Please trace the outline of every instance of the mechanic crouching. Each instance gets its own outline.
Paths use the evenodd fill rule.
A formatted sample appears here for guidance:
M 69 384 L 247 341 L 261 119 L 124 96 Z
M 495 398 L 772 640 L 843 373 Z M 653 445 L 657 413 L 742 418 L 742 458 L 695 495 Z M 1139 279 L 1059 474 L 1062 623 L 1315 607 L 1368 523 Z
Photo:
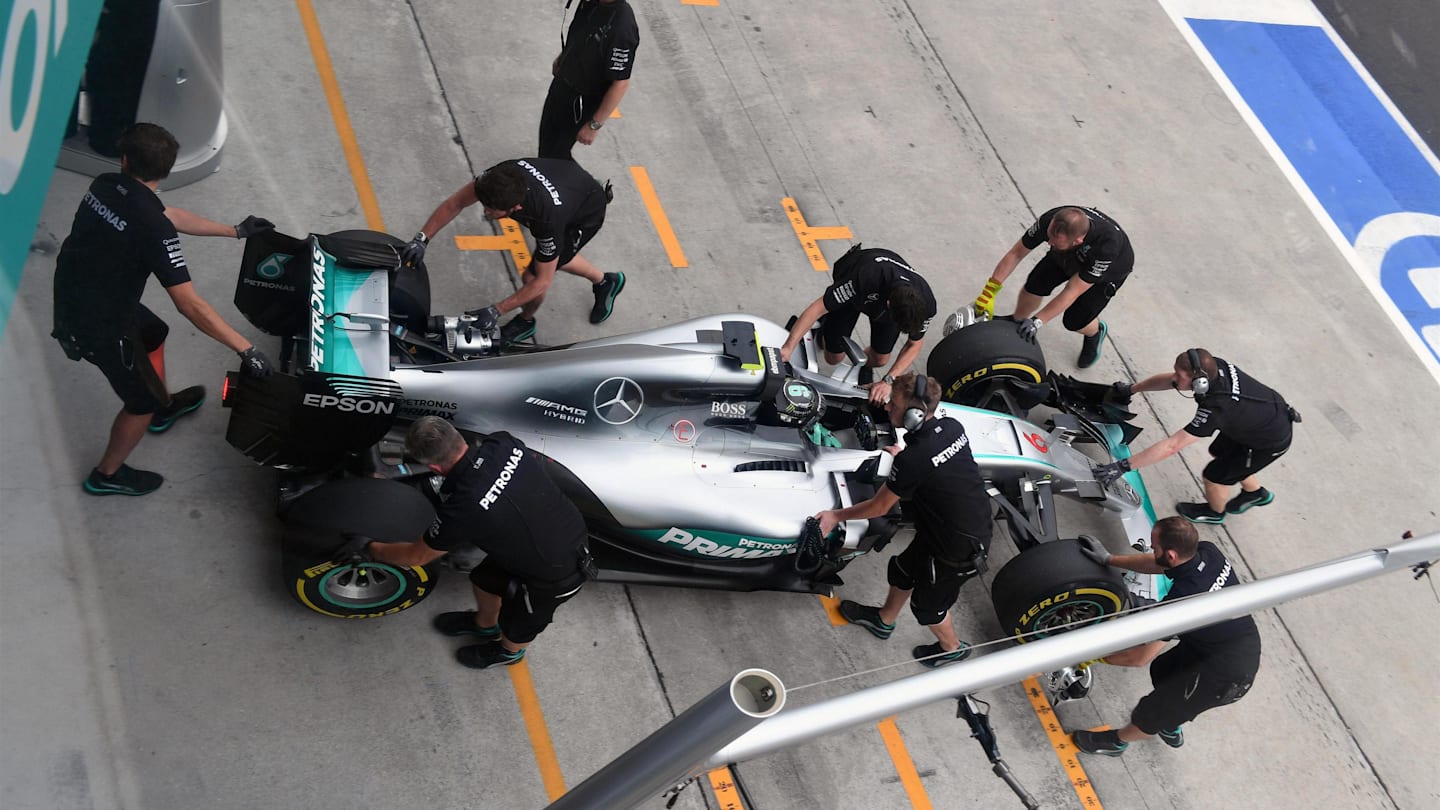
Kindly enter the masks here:
M 406 454 L 444 478 L 436 520 L 422 539 L 412 543 L 370 543 L 368 552 L 378 561 L 404 566 L 426 565 L 447 553 L 472 544 L 486 552 L 486 557 L 470 574 L 478 610 L 439 613 L 432 624 L 444 636 L 469 636 L 482 642 L 457 649 L 456 658 L 467 667 L 479 669 L 521 662 L 527 647 L 550 622 L 557 607 L 577 595 L 593 568 L 588 551 L 586 526 L 577 508 L 551 481 L 536 457 L 517 439 L 504 431 L 494 432 L 472 447 L 448 421 L 429 415 L 414 422 L 406 436 Z
M 1081 752 L 1120 757 L 1132 742 L 1158 734 L 1169 747 L 1178 748 L 1184 744 L 1182 725 L 1209 709 L 1234 703 L 1249 691 L 1260 666 L 1261 640 L 1253 617 L 1245 615 L 1179 634 L 1177 646 L 1161 654 L 1168 641 L 1154 641 L 1107 656 L 1099 661 L 1112 665 L 1138 667 L 1149 665 L 1153 691 L 1136 704 L 1129 723 L 1119 730 L 1076 730 L 1071 737 Z M 1236 585 L 1238 578 L 1231 564 L 1214 544 L 1199 540 L 1197 529 L 1177 516 L 1158 520 L 1152 531 L 1152 552 L 1112 555 L 1094 538 L 1081 536 L 1081 552 L 1096 563 L 1147 574 L 1165 573 L 1174 583 L 1162 602 L 1170 602 Z
M 896 379 L 887 408 L 892 424 L 904 426 L 908 432 L 906 448 L 886 447 L 895 457 L 890 477 L 870 499 L 843 509 L 822 511 L 816 515 L 822 535 L 828 535 L 842 521 L 888 515 L 901 498 L 909 501 L 915 516 L 915 535 L 907 548 L 890 559 L 887 578 L 890 587 L 884 604 L 878 608 L 843 599 L 838 610 L 851 623 L 861 626 L 879 639 L 888 639 L 907 600 L 916 619 L 933 633 L 938 642 L 914 647 L 912 653 L 924 666 L 935 667 L 965 659 L 972 649 L 957 637 L 948 615 L 964 582 L 978 574 L 988 549 L 991 529 L 990 501 L 963 426 L 955 419 L 934 416 L 942 393 L 935 379 L 912 373 Z

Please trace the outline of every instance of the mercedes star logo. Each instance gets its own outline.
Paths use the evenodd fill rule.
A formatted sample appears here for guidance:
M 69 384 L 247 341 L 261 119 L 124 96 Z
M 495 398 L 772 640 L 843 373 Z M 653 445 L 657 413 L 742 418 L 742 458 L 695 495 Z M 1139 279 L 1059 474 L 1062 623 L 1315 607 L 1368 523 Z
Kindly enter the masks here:
M 599 384 L 594 392 L 594 411 L 601 420 L 612 425 L 622 425 L 633 421 L 642 409 L 644 401 L 643 391 L 635 381 L 624 377 L 612 377 Z

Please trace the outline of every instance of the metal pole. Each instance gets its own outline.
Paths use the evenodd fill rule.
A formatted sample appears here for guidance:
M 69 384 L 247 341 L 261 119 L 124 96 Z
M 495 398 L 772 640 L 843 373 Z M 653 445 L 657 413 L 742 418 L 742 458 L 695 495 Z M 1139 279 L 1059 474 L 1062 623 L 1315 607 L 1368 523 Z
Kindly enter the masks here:
M 1438 533 L 1257 581 L 1246 583 L 1069 632 L 793 710 L 763 722 L 688 772 L 673 771 L 652 781 L 665 786 L 725 764 L 741 762 L 856 725 L 869 723 L 902 711 L 991 687 L 1019 682 L 1027 676 L 1099 657 L 1119 650 L 1267 608 L 1303 596 L 1325 591 L 1440 557 L 1440 537 Z
M 549 805 L 547 810 L 622 810 L 655 798 L 666 789 L 685 781 L 685 777 L 676 778 L 674 774 L 697 774 L 707 770 L 700 767 L 705 758 L 780 710 L 785 702 L 784 686 L 777 676 L 763 669 L 747 669 L 734 676 L 728 684 L 714 691 Z

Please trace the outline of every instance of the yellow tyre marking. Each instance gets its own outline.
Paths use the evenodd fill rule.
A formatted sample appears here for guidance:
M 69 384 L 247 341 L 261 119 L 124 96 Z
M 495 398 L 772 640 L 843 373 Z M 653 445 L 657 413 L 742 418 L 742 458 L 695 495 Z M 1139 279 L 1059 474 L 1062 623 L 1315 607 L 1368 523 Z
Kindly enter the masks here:
M 991 370 L 1015 370 L 1023 372 L 1032 377 L 1034 381 L 1038 383 L 1042 381 L 1042 377 L 1036 369 L 1028 365 L 1013 363 L 998 363 L 991 366 Z
M 650 180 L 647 170 L 641 166 L 630 166 L 630 172 L 671 264 L 675 268 L 688 268 L 688 262 Z
M 931 810 L 932 806 L 921 783 L 920 778 L 893 718 L 891 717 L 880 722 L 877 726 L 911 804 L 915 810 Z

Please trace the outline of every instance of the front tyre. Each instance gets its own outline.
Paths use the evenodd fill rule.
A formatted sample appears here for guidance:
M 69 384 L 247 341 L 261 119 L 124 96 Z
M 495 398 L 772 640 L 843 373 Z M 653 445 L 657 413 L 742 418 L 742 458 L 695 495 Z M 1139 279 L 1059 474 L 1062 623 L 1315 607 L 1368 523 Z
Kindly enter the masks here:
M 373 561 L 343 563 L 332 560 L 307 561 L 288 554 L 283 557 L 284 582 L 292 597 L 309 609 L 327 616 L 350 619 L 378 618 L 394 614 L 412 607 L 430 595 L 438 581 L 438 574 L 422 566 L 408 567 Z
M 1098 565 L 1083 555 L 1077 540 L 1068 539 L 1042 543 L 1022 552 L 1000 569 L 992 584 L 992 602 L 1003 631 L 1023 642 L 1042 638 L 1112 618 L 1128 606 L 1129 594 L 1121 574 L 1111 567 Z
M 1007 380 L 1027 386 L 1038 385 L 1046 379 L 1047 371 L 1043 353 L 1037 343 L 1030 343 L 1018 335 L 1016 322 L 1005 320 L 992 320 L 978 322 L 958 329 L 946 336 L 932 351 L 927 361 L 927 371 L 941 386 L 943 399 L 954 404 L 1011 412 L 1009 408 L 999 405 L 994 401 L 996 392 L 1004 392 Z

